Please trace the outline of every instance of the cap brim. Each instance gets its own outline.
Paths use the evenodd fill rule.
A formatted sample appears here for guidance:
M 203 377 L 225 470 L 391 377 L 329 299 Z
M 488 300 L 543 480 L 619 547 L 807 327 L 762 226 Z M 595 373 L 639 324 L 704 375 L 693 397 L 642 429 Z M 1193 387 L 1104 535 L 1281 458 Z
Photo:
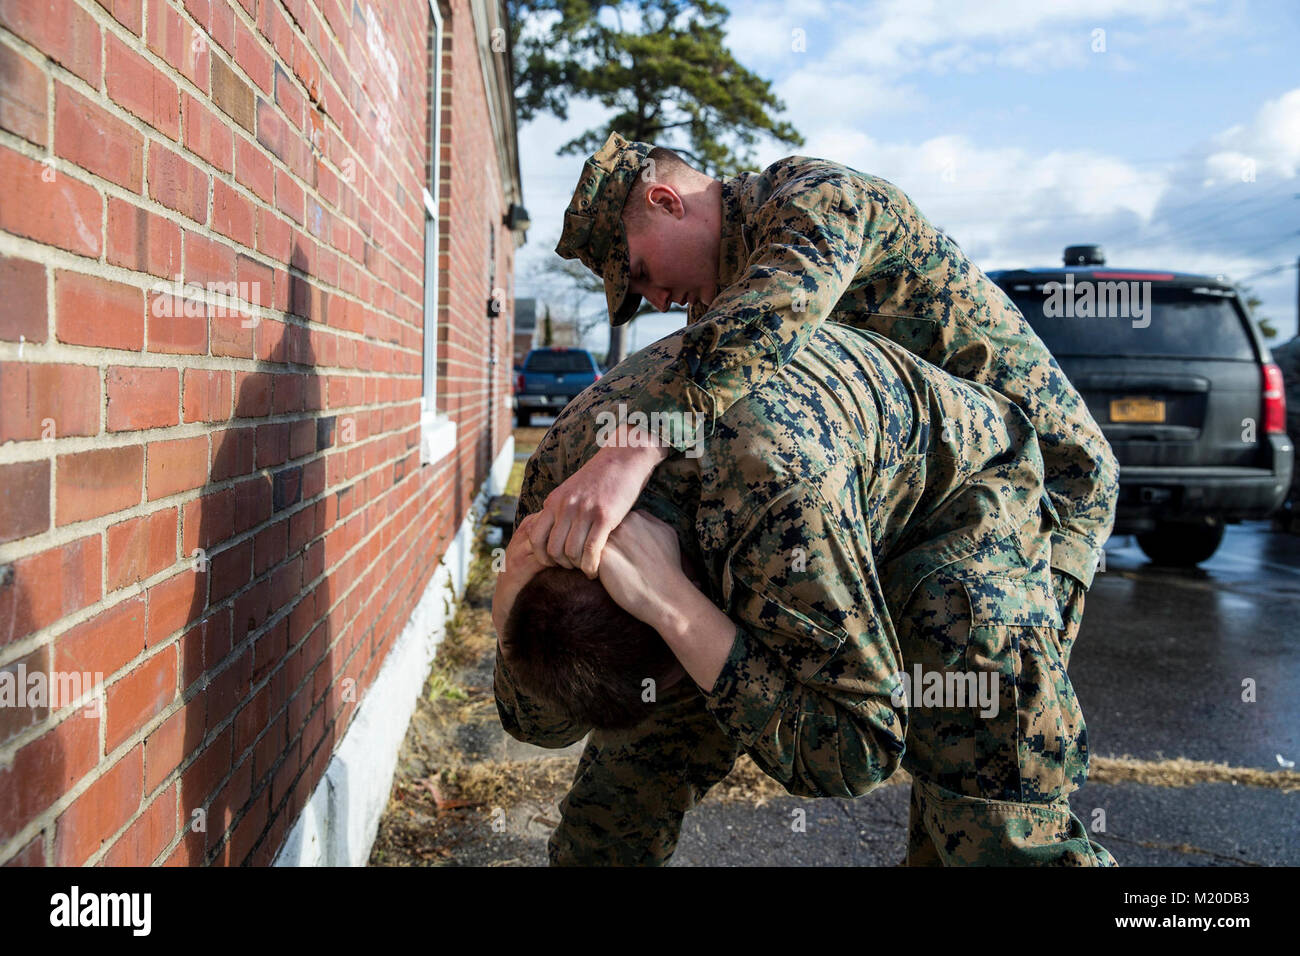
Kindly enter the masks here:
M 629 256 L 625 233 L 620 222 L 618 229 L 619 233 L 612 242 L 606 257 L 603 275 L 607 306 L 611 325 L 618 326 L 626 323 L 634 316 L 640 305 L 642 297 L 628 289 L 628 272 Z

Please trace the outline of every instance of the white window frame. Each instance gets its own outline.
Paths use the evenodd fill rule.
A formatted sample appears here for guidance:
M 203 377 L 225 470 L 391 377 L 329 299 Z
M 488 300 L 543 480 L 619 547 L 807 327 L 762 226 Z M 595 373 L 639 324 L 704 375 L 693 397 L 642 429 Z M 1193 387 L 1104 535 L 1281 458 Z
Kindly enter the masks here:
M 432 192 L 427 184 L 422 189 L 425 218 L 425 226 L 423 391 L 420 424 L 420 464 L 433 464 L 451 454 L 456 449 L 457 435 L 456 422 L 447 415 L 437 411 L 437 330 L 439 287 L 438 261 L 439 241 L 439 220 L 437 196 L 440 191 L 440 165 L 441 85 L 443 33 L 443 21 L 435 0 L 428 0 L 434 29 L 432 77 L 431 164 Z

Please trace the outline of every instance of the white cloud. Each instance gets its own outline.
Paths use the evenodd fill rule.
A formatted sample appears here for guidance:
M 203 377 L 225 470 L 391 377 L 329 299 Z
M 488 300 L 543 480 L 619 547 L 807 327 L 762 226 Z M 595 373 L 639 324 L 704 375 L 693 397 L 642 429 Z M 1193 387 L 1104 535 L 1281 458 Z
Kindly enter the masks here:
M 1294 177 L 1300 164 L 1300 89 L 1295 89 L 1274 100 L 1265 103 L 1249 123 L 1234 126 L 1213 137 L 1214 146 L 1222 147 L 1205 158 L 1206 185 L 1235 181 L 1249 181 L 1249 176 L 1273 173 L 1289 178 Z

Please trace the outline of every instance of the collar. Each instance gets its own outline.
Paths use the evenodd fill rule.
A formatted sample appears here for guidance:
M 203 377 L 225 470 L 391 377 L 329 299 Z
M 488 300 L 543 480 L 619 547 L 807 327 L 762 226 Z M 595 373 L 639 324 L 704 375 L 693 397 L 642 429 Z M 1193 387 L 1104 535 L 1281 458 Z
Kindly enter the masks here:
M 717 284 L 719 292 L 737 281 L 752 251 L 750 233 L 747 223 L 748 213 L 744 200 L 747 192 L 746 186 L 753 173 L 742 173 L 737 176 L 727 180 L 722 184 L 721 234 Z

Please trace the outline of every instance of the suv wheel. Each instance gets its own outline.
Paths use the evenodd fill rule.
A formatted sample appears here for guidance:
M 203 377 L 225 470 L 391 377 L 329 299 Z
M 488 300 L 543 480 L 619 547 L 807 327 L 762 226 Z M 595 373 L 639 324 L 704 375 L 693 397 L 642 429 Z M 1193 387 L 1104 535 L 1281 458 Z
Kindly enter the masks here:
M 1154 531 L 1138 534 L 1137 541 L 1142 551 L 1156 564 L 1186 567 L 1193 566 L 1209 559 L 1219 547 L 1225 532 L 1225 527 L 1221 522 L 1212 525 L 1169 522 L 1158 525 Z

